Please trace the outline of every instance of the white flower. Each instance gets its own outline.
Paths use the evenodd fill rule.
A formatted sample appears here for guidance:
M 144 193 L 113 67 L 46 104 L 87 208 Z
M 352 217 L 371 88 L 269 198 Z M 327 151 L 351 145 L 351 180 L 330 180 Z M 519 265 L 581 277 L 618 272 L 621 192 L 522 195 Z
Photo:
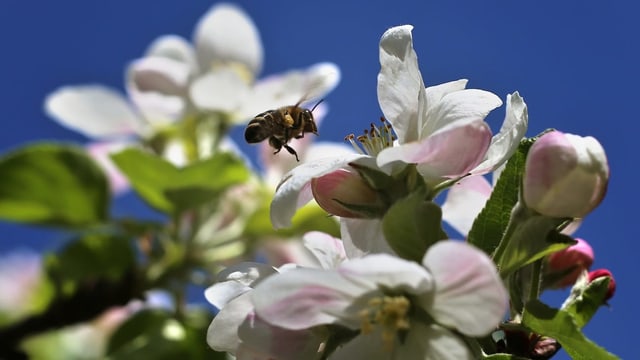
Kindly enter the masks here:
M 527 128 L 526 106 L 517 92 L 507 98 L 507 114 L 499 134 L 491 138 L 491 131 L 484 119 L 490 111 L 503 104 L 497 96 L 487 91 L 465 88 L 467 80 L 460 80 L 425 88 L 418 66 L 417 58 L 412 44 L 411 25 L 390 28 L 382 37 L 380 44 L 381 71 L 378 77 L 378 99 L 386 118 L 393 126 L 398 138 L 398 145 L 383 150 L 377 157 L 377 163 L 381 166 L 397 161 L 418 164 L 419 171 L 427 180 L 447 177 L 454 178 L 470 173 L 483 174 L 494 170 L 508 159 L 516 149 Z
M 468 173 L 480 175 L 494 170 L 508 159 L 516 149 L 528 125 L 526 106 L 517 92 L 507 96 L 506 116 L 500 132 L 493 138 L 484 118 L 494 108 L 502 103 L 495 95 L 485 91 L 465 88 L 466 79 L 425 88 L 417 63 L 417 57 L 412 47 L 411 26 L 401 26 L 387 30 L 380 41 L 381 70 L 378 79 L 378 96 L 382 109 L 399 138 L 395 145 L 385 124 L 372 129 L 369 133 L 376 132 L 376 137 L 367 136 L 360 139 L 365 154 L 332 157 L 301 165 L 285 175 L 277 189 L 271 208 L 271 221 L 275 228 L 289 227 L 296 209 L 312 199 L 310 183 L 314 179 L 341 169 L 348 168 L 348 164 L 353 162 L 391 174 L 403 163 L 415 163 L 427 183 L 437 183 L 444 178 L 459 177 Z M 364 239 L 361 235 L 372 231 L 363 231 L 364 222 L 374 228 L 380 228 L 380 220 L 341 219 L 345 244 L 353 244 L 357 253 L 390 251 L 380 232 L 376 239 Z M 369 243 L 373 248 L 362 248 L 363 243 Z
M 421 265 L 384 254 L 371 255 L 345 262 L 334 270 L 297 268 L 268 278 L 259 284 L 250 295 L 256 315 L 269 324 L 291 330 L 303 330 L 330 324 L 340 325 L 361 333 L 343 347 L 338 349 L 332 359 L 366 358 L 371 359 L 471 359 L 473 355 L 460 336 L 453 331 L 472 337 L 485 336 L 500 323 L 507 306 L 507 295 L 493 263 L 484 253 L 466 244 L 453 241 L 441 241 L 432 246 L 425 255 Z
M 207 342 L 214 350 L 230 352 L 241 358 L 251 355 L 254 359 L 266 359 L 275 357 L 279 359 L 289 359 L 312 358 L 319 346 L 325 339 L 312 331 L 285 329 L 266 323 L 256 316 L 250 298 L 253 288 L 269 277 L 280 272 L 290 271 L 296 265 L 288 264 L 276 269 L 268 265 L 256 263 L 243 263 L 227 268 L 217 275 L 217 282 L 205 291 L 205 296 L 210 303 L 220 310 L 210 325 L 207 335 Z M 345 260 L 345 253 L 340 240 L 319 232 L 306 233 L 303 239 L 304 244 L 315 260 L 314 266 L 325 269 L 333 269 Z

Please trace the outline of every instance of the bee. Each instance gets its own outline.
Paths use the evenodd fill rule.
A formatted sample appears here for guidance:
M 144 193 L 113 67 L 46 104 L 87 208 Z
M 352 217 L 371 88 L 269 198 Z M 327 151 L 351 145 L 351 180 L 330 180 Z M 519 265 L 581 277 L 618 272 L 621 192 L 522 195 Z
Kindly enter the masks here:
M 291 139 L 300 139 L 304 137 L 305 133 L 311 133 L 318 136 L 317 126 L 314 120 L 313 111 L 323 100 L 318 101 L 311 110 L 299 106 L 303 100 L 300 101 L 294 105 L 280 107 L 280 108 L 266 111 L 255 116 L 248 124 L 244 132 L 245 140 L 249 143 L 257 143 L 263 141 L 268 138 L 269 145 L 275 149 L 275 154 L 279 153 L 283 147 L 299 161 L 297 152 L 288 144 Z

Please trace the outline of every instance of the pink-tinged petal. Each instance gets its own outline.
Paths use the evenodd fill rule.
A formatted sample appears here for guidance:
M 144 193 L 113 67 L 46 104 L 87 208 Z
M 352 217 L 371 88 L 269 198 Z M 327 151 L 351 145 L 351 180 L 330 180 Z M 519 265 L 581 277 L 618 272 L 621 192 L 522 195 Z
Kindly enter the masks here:
M 235 5 L 224 3 L 213 6 L 199 21 L 194 32 L 194 41 L 199 62 L 201 67 L 204 71 L 211 68 L 213 64 L 228 63 L 242 63 L 254 74 L 260 73 L 263 60 L 263 49 L 258 30 L 252 20 L 242 9 Z
M 246 82 L 242 79 L 238 73 L 231 68 L 221 68 L 214 71 L 209 72 L 205 75 L 196 79 L 192 84 L 190 90 L 191 99 L 196 107 L 204 110 L 225 112 L 233 114 L 241 109 L 242 104 L 249 93 L 250 89 Z
M 238 331 L 238 335 L 242 341 L 235 355 L 239 359 L 262 359 L 269 360 L 273 359 L 284 360 L 313 359 L 317 358 L 320 346 L 327 339 L 321 336 L 321 332 L 314 331 L 314 329 L 290 330 L 277 327 L 267 323 L 257 316 L 251 316 L 241 325 Z
M 402 346 L 398 346 L 393 358 L 398 360 L 411 359 L 445 360 L 456 359 L 475 359 L 474 355 L 461 337 L 454 334 L 450 331 L 437 325 L 428 325 L 418 322 L 413 322 Z
M 106 175 L 109 183 L 111 192 L 115 195 L 120 195 L 129 190 L 130 186 L 129 182 L 126 176 L 122 173 L 111 159 L 109 155 L 119 152 L 132 145 L 132 144 L 125 142 L 102 142 L 98 143 L 91 143 L 86 147 L 89 154 L 98 164 L 102 168 Z
M 311 200 L 312 196 L 310 185 L 311 179 L 325 174 L 340 168 L 346 167 L 348 163 L 364 156 L 354 154 L 337 158 L 334 157 L 319 159 L 311 163 L 304 163 L 294 169 L 285 175 L 276 190 L 270 209 L 270 214 L 272 225 L 277 229 L 291 226 L 291 220 L 297 209 Z
M 342 240 L 321 232 L 313 231 L 305 234 L 303 237 L 304 246 L 312 253 L 317 260 L 320 267 L 327 270 L 336 268 L 339 265 L 346 260 L 346 254 Z
M 466 335 L 477 337 L 486 335 L 498 325 L 503 318 L 508 304 L 508 295 L 491 259 L 481 251 L 468 244 L 454 241 L 441 241 L 430 247 L 425 256 L 423 263 L 435 279 L 436 291 L 431 306 L 424 306 L 438 323 L 456 330 Z
M 466 237 L 472 226 L 475 219 L 485 205 L 492 191 L 492 188 L 488 181 L 482 176 L 470 176 L 464 178 L 450 188 L 449 189 L 445 200 L 442 207 L 443 219 L 457 231 L 462 235 Z
M 59 88 L 47 96 L 45 103 L 45 110 L 47 114 L 64 126 L 81 133 L 91 138 L 105 138 L 132 135 L 140 132 L 143 125 L 139 117 L 124 97 L 114 89 L 99 85 L 83 85 L 79 86 L 67 86 Z
M 370 219 L 340 218 L 341 228 L 341 235 L 343 239 L 345 250 L 347 257 L 351 259 L 361 257 L 367 254 L 378 253 L 385 253 L 395 255 L 395 253 L 388 244 L 382 230 L 382 223 L 381 219 Z
M 413 48 L 411 32 L 413 28 L 410 24 L 389 29 L 383 35 L 380 42 L 380 58 L 381 68 L 378 78 L 377 92 L 379 104 L 386 118 L 392 125 L 401 143 L 414 141 L 418 139 L 419 131 L 419 100 L 420 96 L 424 97 L 424 84 L 418 67 L 417 56 Z
M 545 271 L 551 273 L 561 273 L 573 269 L 573 271 L 557 281 L 553 286 L 563 288 L 574 284 L 582 272 L 589 270 L 594 260 L 594 252 L 590 245 L 584 239 L 576 238 L 577 243 L 557 252 L 553 253 L 548 256 Z
M 248 316 L 252 313 L 253 309 L 251 301 L 250 292 L 246 292 L 227 304 L 214 318 L 207 331 L 207 342 L 209 346 L 215 350 L 220 351 L 235 352 L 240 342 L 238 335 L 238 329 Z
M 507 161 L 517 149 L 528 128 L 528 115 L 526 103 L 517 91 L 515 93 L 507 95 L 506 108 L 506 115 L 499 133 L 492 138 L 491 144 L 485 156 L 484 161 L 471 171 L 472 174 L 479 175 L 488 173 L 495 170 Z
M 146 56 L 157 56 L 175 60 L 188 65 L 191 74 L 193 75 L 199 72 L 195 52 L 191 44 L 185 39 L 177 35 L 165 35 L 157 38 L 150 44 L 145 53 Z
M 466 89 L 445 94 L 437 104 L 430 104 L 426 111 L 425 119 L 421 133 L 421 138 L 428 137 L 442 130 L 447 127 L 462 127 L 469 123 L 473 123 L 479 121 L 483 121 L 490 111 L 502 105 L 502 101 L 494 94 L 487 91 L 475 89 Z
M 418 171 L 427 179 L 438 179 L 444 177 L 458 177 L 466 174 L 481 161 L 490 143 L 491 133 L 487 124 L 482 121 L 475 121 L 462 126 L 445 129 L 427 138 L 414 142 L 385 149 L 377 156 L 377 162 L 380 167 L 395 161 L 418 164 Z
M 423 294 L 433 291 L 435 285 L 433 279 L 425 268 L 414 262 L 404 260 L 400 258 L 386 254 L 373 254 L 361 258 L 353 259 L 344 263 L 338 267 L 338 271 L 344 278 L 349 279 L 354 283 L 369 284 L 375 284 L 375 288 L 383 288 L 390 291 L 397 290 L 404 293 L 415 294 Z
M 308 328 L 319 325 L 337 323 L 354 328 L 359 326 L 357 315 L 347 312 L 355 299 L 370 291 L 375 289 L 374 285 L 362 281 L 355 283 L 346 279 L 336 272 L 317 269 L 298 268 L 266 279 L 251 292 L 252 298 L 256 313 L 263 319 L 273 325 L 288 329 L 296 330 Z
M 342 168 L 319 177 L 312 179 L 311 186 L 313 195 L 318 205 L 330 214 L 342 217 L 353 218 L 367 218 L 372 217 L 370 213 L 356 211 L 351 209 L 348 205 L 363 207 L 368 206 L 372 208 L 379 207 L 380 201 L 378 195 L 359 174 L 358 172 L 351 168 Z

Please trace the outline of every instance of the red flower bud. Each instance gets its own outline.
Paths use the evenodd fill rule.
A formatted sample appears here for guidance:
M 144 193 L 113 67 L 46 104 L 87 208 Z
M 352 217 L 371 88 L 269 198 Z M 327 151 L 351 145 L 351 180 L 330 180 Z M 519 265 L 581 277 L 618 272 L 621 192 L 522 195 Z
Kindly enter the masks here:
M 576 244 L 550 255 L 547 262 L 549 271 L 555 273 L 566 271 L 574 267 L 574 270 L 565 276 L 554 285 L 558 287 L 566 287 L 574 284 L 582 272 L 589 269 L 594 260 L 594 254 L 590 245 L 582 239 L 576 239 L 577 243 Z
M 616 283 L 612 274 L 609 270 L 605 269 L 598 269 L 590 272 L 589 271 L 588 278 L 589 283 L 598 278 L 603 277 L 609 277 L 609 281 L 608 288 L 604 301 L 606 301 L 613 297 L 616 289 Z

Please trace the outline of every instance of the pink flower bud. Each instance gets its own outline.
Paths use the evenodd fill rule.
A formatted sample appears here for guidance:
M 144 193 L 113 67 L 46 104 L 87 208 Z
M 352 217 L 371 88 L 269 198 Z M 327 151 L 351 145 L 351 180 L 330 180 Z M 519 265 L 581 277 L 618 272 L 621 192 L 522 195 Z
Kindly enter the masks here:
M 329 213 L 338 216 L 352 218 L 360 218 L 367 217 L 368 209 L 373 209 L 378 208 L 377 203 L 378 195 L 361 177 L 358 173 L 350 169 L 340 169 L 317 178 L 312 179 L 311 186 L 312 192 L 315 199 L 319 206 Z
M 594 260 L 594 253 L 590 245 L 582 239 L 577 238 L 577 244 L 576 244 L 552 254 L 548 258 L 548 269 L 550 272 L 557 273 L 570 270 L 572 267 L 574 270 L 565 276 L 556 283 L 555 286 L 560 287 L 566 287 L 574 284 L 582 272 L 589 269 Z
M 529 151 L 526 161 L 523 183 L 523 190 L 524 200 L 527 206 L 543 215 L 553 217 L 568 217 L 579 218 L 583 217 L 595 208 L 601 201 L 605 195 L 609 176 L 609 170 L 606 156 L 604 150 L 598 141 L 592 137 L 582 137 L 557 131 L 553 131 L 544 135 L 534 143 Z
M 613 297 L 616 289 L 616 283 L 612 274 L 609 270 L 605 269 L 598 269 L 590 272 L 589 271 L 588 278 L 589 283 L 598 278 L 603 277 L 609 277 L 609 281 L 608 288 L 604 301 L 606 301 Z

